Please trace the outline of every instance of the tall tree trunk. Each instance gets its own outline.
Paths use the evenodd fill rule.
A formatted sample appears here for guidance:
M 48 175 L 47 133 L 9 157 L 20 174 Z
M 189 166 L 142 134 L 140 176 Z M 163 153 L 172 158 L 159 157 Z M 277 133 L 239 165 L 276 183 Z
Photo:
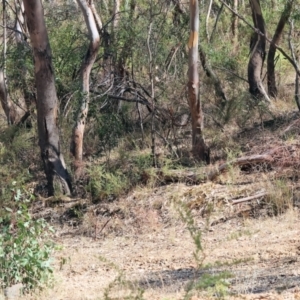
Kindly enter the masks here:
M 97 29 L 97 25 L 91 8 L 91 1 L 83 0 L 77 0 L 78 3 L 83 13 L 86 24 L 88 29 L 90 42 L 89 47 L 81 66 L 81 75 L 82 89 L 81 102 L 80 107 L 78 112 L 73 130 L 71 145 L 70 149 L 75 159 L 75 173 L 76 177 L 80 176 L 81 171 L 83 166 L 82 164 L 83 152 L 83 139 L 85 126 L 87 117 L 90 98 L 89 84 L 90 78 L 90 73 L 93 65 L 96 59 L 100 44 L 100 37 L 99 33 Z
M 113 18 L 112 27 L 112 31 L 113 35 L 114 35 L 117 28 L 119 24 L 120 16 L 119 14 L 120 10 L 120 0 L 114 0 Z
M 20 44 L 24 42 L 25 41 L 24 31 L 25 27 L 24 12 L 24 4 L 22 0 L 19 1 L 15 0 L 15 10 L 16 14 L 15 31 L 15 37 L 17 44 Z
M 250 51 L 250 59 L 248 65 L 248 71 L 249 91 L 255 98 L 259 99 L 263 97 L 270 101 L 262 83 L 261 76 L 265 56 L 266 40 L 265 36 L 262 36 L 255 32 L 251 36 Z M 252 12 L 252 16 L 255 28 L 265 35 L 266 33 L 265 25 L 259 0 L 249 0 Z
M 24 9 L 24 4 L 22 0 L 15 0 L 15 10 L 16 14 L 15 31 L 15 38 L 19 55 L 26 53 L 28 45 L 26 41 L 26 37 L 28 36 L 28 32 L 25 24 Z M 33 93 L 29 89 L 26 81 L 27 75 L 27 68 L 25 59 L 21 59 L 17 61 L 17 67 L 19 74 L 19 82 L 18 86 L 20 86 L 25 100 L 20 103 L 21 97 L 20 97 L 18 105 L 23 108 L 25 112 L 24 116 L 26 115 L 30 116 L 30 111 L 32 110 L 32 106 L 35 105 L 35 99 Z
M 231 24 L 233 38 L 232 42 L 233 44 L 233 53 L 236 53 L 238 49 L 238 43 L 239 45 L 238 38 L 238 22 L 239 20 L 237 15 L 236 14 L 232 14 L 232 26 Z M 233 8 L 235 12 L 238 12 L 238 0 L 233 0 Z
M 10 99 L 7 91 L 6 78 L 6 63 L 7 41 L 7 37 L 6 22 L 7 18 L 6 5 L 6 0 L 2 0 L 3 9 L 2 13 L 3 21 L 2 28 L 3 26 L 3 69 L 0 69 L 0 98 L 1 104 L 7 119 L 7 123 L 10 125 L 15 123 L 17 115 L 16 109 L 14 105 Z
M 34 58 L 35 78 L 37 93 L 37 111 L 38 127 L 39 145 L 41 149 L 41 154 L 48 183 L 48 192 L 49 196 L 54 195 L 54 178 L 61 187 L 64 194 L 70 194 L 72 189 L 69 175 L 66 169 L 63 157 L 60 151 L 59 131 L 57 125 L 57 97 L 54 78 L 54 72 L 52 64 L 52 56 L 47 32 L 45 24 L 43 9 L 41 0 L 24 0 L 25 11 L 26 19 L 32 45 Z
M 291 13 L 294 0 L 287 0 L 285 7 L 278 24 L 271 43 L 270 46 L 267 59 L 267 74 L 268 92 L 269 96 L 276 98 L 278 93 L 276 85 L 275 68 L 275 60 L 276 46 L 274 45 L 278 45 L 281 39 L 282 33 L 285 25 L 288 20 Z
M 202 133 L 203 121 L 203 116 L 200 98 L 199 89 L 198 59 L 198 41 L 199 19 L 199 6 L 198 1 L 194 0 L 190 0 L 190 35 L 188 44 L 189 52 L 188 84 L 188 97 L 190 110 L 192 118 L 192 149 L 193 155 L 196 160 L 209 162 L 209 150 L 204 141 Z

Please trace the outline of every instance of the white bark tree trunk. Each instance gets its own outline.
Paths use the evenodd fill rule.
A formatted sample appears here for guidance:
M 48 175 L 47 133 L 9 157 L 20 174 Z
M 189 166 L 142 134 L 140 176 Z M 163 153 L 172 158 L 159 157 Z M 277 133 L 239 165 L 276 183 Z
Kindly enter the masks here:
M 192 118 L 192 149 L 193 155 L 196 160 L 209 162 L 209 150 L 205 144 L 202 133 L 203 121 L 203 115 L 200 98 L 199 91 L 199 85 L 198 62 L 198 42 L 199 20 L 199 6 L 198 1 L 194 0 L 190 0 L 190 36 L 188 44 L 189 54 L 188 82 L 188 93 L 189 105 Z
M 91 6 L 91 1 L 81 0 L 77 0 L 78 3 L 83 13 L 84 17 L 88 30 L 90 42 L 88 50 L 84 59 L 81 66 L 81 75 L 82 89 L 81 102 L 73 130 L 71 145 L 70 149 L 75 159 L 75 174 L 77 178 L 80 174 L 82 169 L 83 149 L 83 139 L 85 126 L 87 118 L 88 111 L 90 99 L 89 91 L 90 77 L 90 73 L 93 65 L 96 59 L 100 44 L 100 37 L 99 33 L 97 29 L 97 25 Z

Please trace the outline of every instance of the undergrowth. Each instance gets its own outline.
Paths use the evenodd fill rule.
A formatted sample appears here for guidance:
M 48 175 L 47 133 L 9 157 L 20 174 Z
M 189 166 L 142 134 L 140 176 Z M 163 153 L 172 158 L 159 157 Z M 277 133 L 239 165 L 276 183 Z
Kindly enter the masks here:
M 54 249 L 54 244 L 51 240 L 51 235 L 54 229 L 46 223 L 43 219 L 34 220 L 31 216 L 28 207 L 33 197 L 25 191 L 16 188 L 11 191 L 11 200 L 10 207 L 5 206 L 0 218 L 0 284 L 3 289 L 18 283 L 23 284 L 23 291 L 28 291 L 37 288 L 41 288 L 49 283 L 52 277 L 51 255 Z

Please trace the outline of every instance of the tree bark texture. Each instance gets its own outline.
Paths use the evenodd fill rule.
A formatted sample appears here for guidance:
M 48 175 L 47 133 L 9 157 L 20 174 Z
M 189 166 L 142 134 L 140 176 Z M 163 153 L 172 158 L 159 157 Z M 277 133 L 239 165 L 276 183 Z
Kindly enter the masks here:
M 71 145 L 70 149 L 75 159 L 75 168 L 76 176 L 79 176 L 82 168 L 83 148 L 83 139 L 85 126 L 87 118 L 90 96 L 89 84 L 90 80 L 90 73 L 98 52 L 100 44 L 100 36 L 98 31 L 97 26 L 90 4 L 85 0 L 77 0 L 78 3 L 83 13 L 84 17 L 88 30 L 90 42 L 89 47 L 86 54 L 81 66 L 81 72 L 80 70 L 82 87 L 81 88 L 81 103 L 78 112 L 73 130 Z
M 248 71 L 249 91 L 255 98 L 259 98 L 266 97 L 266 93 L 262 84 L 261 75 L 265 56 L 266 40 L 265 36 L 261 36 L 256 32 L 254 32 L 251 37 L 250 48 L 250 57 L 248 65 Z M 253 23 L 255 28 L 265 35 L 266 33 L 265 25 L 259 0 L 249 0 L 252 12 Z
M 24 0 L 25 12 L 27 24 L 33 50 L 34 60 L 35 78 L 37 93 L 37 111 L 38 127 L 39 145 L 41 150 L 41 154 L 48 183 L 48 193 L 51 197 L 54 193 L 54 180 L 58 179 L 57 183 L 59 183 L 63 193 L 70 194 L 72 189 L 69 175 L 66 169 L 63 157 L 60 151 L 59 131 L 57 125 L 57 97 L 54 78 L 54 72 L 52 64 L 52 59 L 50 46 L 47 32 L 45 24 L 43 9 L 41 0 Z
M 287 0 L 285 7 L 280 19 L 273 37 L 270 46 L 267 59 L 267 74 L 268 92 L 269 96 L 276 98 L 278 94 L 276 83 L 275 68 L 275 60 L 276 46 L 274 45 L 278 45 L 281 39 L 281 38 L 285 25 L 288 20 L 292 10 L 294 0 Z
M 203 122 L 203 115 L 200 98 L 199 89 L 198 59 L 198 41 L 199 19 L 199 6 L 198 1 L 194 0 L 190 0 L 190 35 L 188 45 L 189 53 L 188 76 L 188 99 L 192 120 L 192 149 L 193 155 L 196 160 L 209 162 L 209 150 L 206 145 L 204 141 L 202 132 Z

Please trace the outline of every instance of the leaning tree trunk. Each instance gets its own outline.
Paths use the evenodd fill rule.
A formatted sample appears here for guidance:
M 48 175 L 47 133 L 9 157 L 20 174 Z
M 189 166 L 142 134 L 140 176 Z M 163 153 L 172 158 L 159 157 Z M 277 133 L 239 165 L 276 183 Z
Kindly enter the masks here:
M 90 73 L 98 52 L 100 44 L 100 37 L 99 33 L 97 29 L 97 24 L 94 17 L 91 7 L 91 1 L 81 0 L 77 0 L 78 3 L 83 13 L 86 24 L 88 29 L 90 42 L 88 50 L 84 59 L 82 63 L 81 68 L 82 94 L 81 103 L 73 130 L 71 145 L 70 149 L 75 159 L 75 174 L 77 178 L 79 177 L 83 166 L 82 164 L 83 152 L 83 139 L 85 126 L 87 117 L 90 98 L 89 95 L 89 85 Z
M 225 91 L 220 80 L 213 70 L 208 60 L 207 59 L 206 54 L 204 51 L 203 46 L 202 48 L 200 44 L 199 51 L 201 64 L 203 69 L 208 77 L 210 78 L 215 89 L 215 93 L 218 98 L 218 106 L 222 111 L 225 107 L 225 106 L 228 102 L 227 95 L 226 97 Z
M 199 89 L 198 59 L 198 40 L 199 18 L 199 6 L 198 1 L 190 0 L 190 36 L 188 44 L 189 52 L 188 84 L 188 98 L 192 119 L 192 149 L 193 155 L 196 160 L 209 162 L 209 150 L 204 141 L 202 133 L 203 120 L 203 116 L 200 98 Z
M 252 12 L 252 16 L 255 28 L 257 28 L 264 36 L 261 35 L 256 32 L 252 34 L 250 46 L 250 59 L 248 65 L 248 73 L 249 91 L 255 98 L 259 99 L 264 97 L 267 101 L 271 101 L 270 100 L 264 88 L 262 83 L 261 76 L 263 65 L 265 57 L 266 39 L 266 32 L 265 25 L 259 0 L 249 0 Z
M 69 175 L 66 169 L 63 157 L 60 151 L 59 131 L 57 125 L 57 97 L 55 85 L 54 74 L 52 63 L 51 49 L 45 24 L 43 9 L 41 0 L 24 0 L 25 11 L 26 19 L 32 45 L 34 58 L 35 78 L 37 93 L 37 115 L 38 127 L 39 145 L 41 149 L 41 154 L 48 183 L 48 193 L 51 197 L 54 193 L 54 179 L 58 179 L 57 182 L 60 186 L 65 194 L 71 194 L 71 183 Z
M 281 39 L 282 33 L 285 25 L 288 20 L 291 13 L 294 0 L 287 0 L 285 7 L 278 24 L 271 43 L 270 46 L 267 59 L 267 74 L 268 92 L 269 96 L 276 98 L 278 93 L 276 85 L 275 68 L 275 60 L 276 46 L 274 45 L 278 45 Z

